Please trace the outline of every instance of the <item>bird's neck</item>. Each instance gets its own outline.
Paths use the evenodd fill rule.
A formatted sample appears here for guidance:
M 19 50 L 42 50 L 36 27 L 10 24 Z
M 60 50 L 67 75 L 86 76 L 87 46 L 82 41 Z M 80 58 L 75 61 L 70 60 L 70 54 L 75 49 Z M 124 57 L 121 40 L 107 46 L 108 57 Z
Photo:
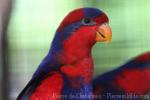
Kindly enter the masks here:
M 69 80 L 70 84 L 71 82 L 72 87 L 76 87 L 79 88 L 81 86 L 90 84 L 91 80 L 93 76 L 93 62 L 91 57 L 88 57 L 81 59 L 78 61 L 72 64 L 65 65 L 61 67 L 61 71 L 66 75 Z
M 91 82 L 91 80 L 93 76 L 93 62 L 91 54 L 91 48 L 93 47 L 85 47 L 81 46 L 83 47 L 75 46 L 76 45 L 72 46 L 68 47 L 70 46 L 68 46 L 65 48 L 61 54 L 62 54 L 62 56 L 58 58 L 61 58 L 61 61 L 63 61 L 63 67 L 62 65 L 61 70 L 67 77 L 67 78 L 69 81 L 72 87 L 77 88 L 81 88 L 83 86 L 89 85 Z
M 90 40 L 82 41 L 83 39 L 84 38 L 80 39 L 82 37 L 73 36 L 69 38 L 71 39 L 65 40 L 62 44 L 62 48 L 63 48 L 61 52 L 60 53 L 59 57 L 58 57 L 63 65 L 61 68 L 61 70 L 67 77 L 73 88 L 74 87 L 78 87 L 78 88 L 84 85 L 86 85 L 90 84 L 93 74 L 93 64 L 92 55 L 91 53 L 92 47 L 95 42 L 91 42 Z

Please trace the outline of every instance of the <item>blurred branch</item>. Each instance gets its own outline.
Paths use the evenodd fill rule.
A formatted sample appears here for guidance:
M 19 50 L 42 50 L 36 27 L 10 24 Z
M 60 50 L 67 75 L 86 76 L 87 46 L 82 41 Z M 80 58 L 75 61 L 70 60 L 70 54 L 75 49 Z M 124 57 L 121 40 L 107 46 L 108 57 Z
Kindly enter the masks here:
M 12 6 L 12 0 L 0 0 L 0 42 L 1 40 L 0 45 L 0 54 L 1 58 L 0 58 L 2 62 L 2 89 L 1 89 L 2 91 L 1 96 L 0 96 L 2 100 L 8 100 L 9 98 L 9 88 L 10 90 L 9 85 L 9 62 L 8 55 L 9 57 L 8 53 L 9 55 L 8 48 L 7 29 L 8 24 L 10 16 L 10 14 Z

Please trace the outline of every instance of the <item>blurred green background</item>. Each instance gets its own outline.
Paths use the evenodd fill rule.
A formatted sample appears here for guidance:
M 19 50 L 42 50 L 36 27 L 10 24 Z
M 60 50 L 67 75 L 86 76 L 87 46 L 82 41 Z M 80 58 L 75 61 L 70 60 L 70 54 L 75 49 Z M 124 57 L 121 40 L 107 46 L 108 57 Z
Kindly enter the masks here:
M 9 70 L 10 74 L 10 96 L 11 100 L 15 99 L 18 94 L 24 87 L 30 79 L 33 73 L 42 60 L 46 55 L 48 51 L 55 32 L 59 24 L 67 13 L 72 10 L 77 8 L 84 7 L 96 7 L 103 10 L 109 16 L 111 29 L 112 27 L 113 35 L 112 42 L 109 44 L 102 43 L 98 43 L 94 46 L 93 53 L 94 58 L 95 62 L 95 75 L 100 74 L 118 67 L 133 57 L 137 55 L 150 50 L 150 0 L 15 0 L 11 17 L 8 30 L 9 49 L 10 59 L 10 64 L 9 62 L 10 68 Z

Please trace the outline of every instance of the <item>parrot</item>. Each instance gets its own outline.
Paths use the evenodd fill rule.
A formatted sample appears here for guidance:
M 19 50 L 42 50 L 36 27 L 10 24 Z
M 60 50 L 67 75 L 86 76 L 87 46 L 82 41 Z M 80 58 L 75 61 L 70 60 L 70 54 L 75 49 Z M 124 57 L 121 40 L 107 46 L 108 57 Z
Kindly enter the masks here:
M 79 8 L 72 11 L 64 18 L 58 27 L 55 33 L 50 49 L 48 53 L 42 61 L 33 75 L 29 82 L 22 91 L 17 98 L 17 100 L 111 100 L 104 95 L 108 95 L 107 93 L 117 94 L 121 94 L 131 92 L 138 94 L 143 94 L 147 93 L 150 89 L 150 53 L 147 53 L 140 56 L 123 65 L 114 71 L 108 72 L 93 79 L 94 67 L 94 63 L 92 55 L 92 49 L 94 45 L 98 42 L 103 42 L 110 43 L 112 38 L 112 33 L 111 28 L 109 25 L 109 20 L 106 14 L 101 10 L 97 8 L 89 7 Z M 118 99 L 113 99 L 116 100 Z
M 29 82 L 23 90 L 18 97 L 18 100 L 59 100 L 59 98 L 62 98 L 71 100 L 75 100 L 79 99 L 77 95 L 92 95 L 92 80 L 94 68 L 93 64 L 92 53 L 92 48 L 97 41 L 100 42 L 104 42 L 104 41 L 108 42 L 111 40 L 111 36 L 112 36 L 111 30 L 108 24 L 108 18 L 106 14 L 100 10 L 96 8 L 90 8 L 86 7 L 88 8 L 79 8 L 75 10 L 74 10 L 67 15 L 61 23 L 56 31 L 54 38 L 52 42 L 50 50 L 37 69 Z M 85 100 L 89 100 L 92 98 L 85 98 Z

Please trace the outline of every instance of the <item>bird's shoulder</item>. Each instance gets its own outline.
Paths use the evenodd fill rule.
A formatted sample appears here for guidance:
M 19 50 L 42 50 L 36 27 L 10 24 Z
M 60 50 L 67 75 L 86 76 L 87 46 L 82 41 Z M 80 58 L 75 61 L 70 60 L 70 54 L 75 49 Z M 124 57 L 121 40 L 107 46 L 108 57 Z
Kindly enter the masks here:
M 39 98 L 46 100 L 52 100 L 50 99 L 54 100 L 57 99 L 57 96 L 58 98 L 60 93 L 61 95 L 61 91 L 63 87 L 64 82 L 63 77 L 60 73 L 56 72 L 51 72 L 53 73 L 49 73 L 52 75 L 47 75 L 47 78 L 46 76 L 44 80 L 43 78 L 43 80 L 38 86 L 32 94 L 30 98 L 30 100 L 35 100 L 36 98 L 40 99 Z

